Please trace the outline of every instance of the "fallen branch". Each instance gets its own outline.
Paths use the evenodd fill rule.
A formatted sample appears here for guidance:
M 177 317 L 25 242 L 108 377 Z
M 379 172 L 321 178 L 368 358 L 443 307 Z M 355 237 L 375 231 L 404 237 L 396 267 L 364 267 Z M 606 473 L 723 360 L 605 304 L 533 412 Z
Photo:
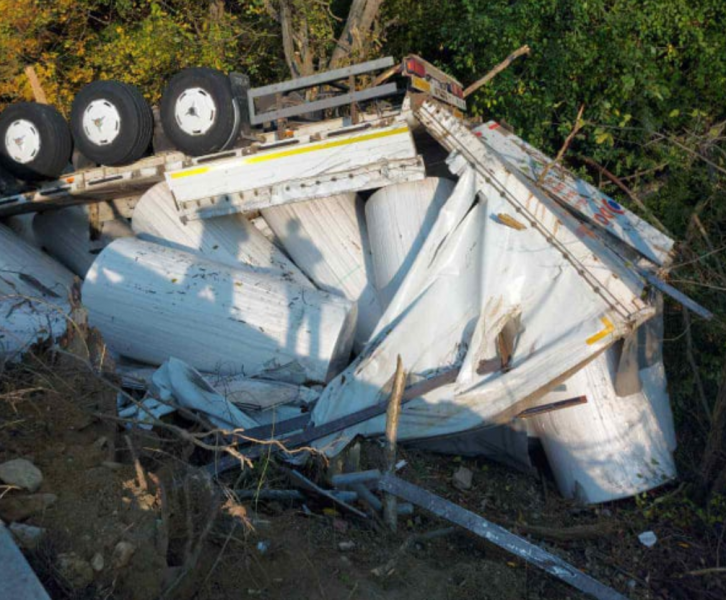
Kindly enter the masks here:
M 503 61 L 496 66 L 483 77 L 466 88 L 463 93 L 465 98 L 473 93 L 493 79 L 498 74 L 507 68 L 514 61 L 521 56 L 530 54 L 531 50 L 528 45 L 524 45 L 511 54 Z
M 582 128 L 584 124 L 582 118 L 585 106 L 583 103 L 579 109 L 575 122 L 562 147 L 561 147 L 554 160 L 548 163 L 541 172 L 536 183 L 538 186 L 542 184 L 552 167 L 559 163 L 576 135 Z
M 134 465 L 139 488 L 145 492 L 148 492 L 148 483 L 143 469 L 141 465 L 132 442 L 128 435 L 124 435 L 124 438 L 130 453 Z

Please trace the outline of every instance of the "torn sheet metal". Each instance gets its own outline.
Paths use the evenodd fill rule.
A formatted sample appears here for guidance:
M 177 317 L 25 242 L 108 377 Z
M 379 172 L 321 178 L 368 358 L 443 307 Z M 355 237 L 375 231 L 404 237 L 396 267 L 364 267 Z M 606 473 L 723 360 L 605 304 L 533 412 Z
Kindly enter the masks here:
M 373 267 L 362 202 L 358 196 L 350 193 L 312 201 L 285 205 L 263 210 L 262 215 L 280 240 L 289 256 L 320 289 L 340 295 L 356 303 L 358 308 L 358 317 L 355 340 L 357 348 L 361 348 L 369 339 L 381 316 L 381 308 L 373 281 Z
M 400 354 L 408 371 L 419 374 L 460 362 L 463 368 L 455 385 L 413 403 L 402 411 L 399 433 L 402 439 L 432 437 L 510 420 L 521 410 L 542 399 L 548 388 L 586 364 L 611 344 L 654 314 L 654 308 L 642 299 L 644 282 L 618 257 L 597 240 L 579 236 L 577 219 L 513 174 L 495 153 L 490 153 L 457 119 L 431 105 L 424 104 L 420 120 L 446 147 L 458 150 L 452 157 L 452 170 L 462 174 L 456 189 L 446 203 L 412 267 L 380 323 L 376 343 L 325 390 L 312 415 L 316 425 L 379 401 L 391 376 L 396 356 Z M 319 444 L 333 455 L 356 433 L 377 435 L 383 432 L 383 419 L 378 418 Z M 525 226 L 512 227 L 501 214 Z M 476 192 L 482 200 L 474 205 Z
M 674 240 L 654 227 L 584 180 L 575 177 L 558 164 L 550 168 L 541 185 L 543 189 L 549 192 L 566 206 L 576 212 L 590 222 L 619 239 L 659 266 L 667 265 L 671 262 Z M 477 136 L 512 166 L 518 169 L 532 181 L 538 181 L 542 172 L 553 160 L 495 122 L 491 121 L 473 130 Z
M 182 222 L 173 197 L 166 183 L 162 182 L 154 186 L 143 195 L 134 209 L 132 225 L 134 231 L 140 239 L 187 251 L 199 252 L 209 259 L 232 267 L 247 265 L 257 268 L 262 272 L 274 275 L 281 274 L 285 279 L 304 287 L 313 287 L 307 277 L 277 248 L 273 245 L 243 215 L 234 215 L 201 221 Z
M 296 383 L 307 381 L 325 382 L 346 364 L 351 348 L 356 311 L 348 300 L 323 292 L 298 286 L 282 279 L 240 267 L 235 269 L 192 254 L 127 237 L 113 243 L 103 251 L 89 272 L 82 290 L 91 325 L 98 327 L 108 345 L 121 354 L 142 362 L 159 365 L 173 355 L 202 371 L 227 374 L 262 375 L 268 378 Z
M 70 310 L 68 295 L 73 282 L 73 274 L 46 254 L 21 239 L 6 226 L 0 225 L 0 294 L 0 357 L 4 360 L 17 358 L 35 342 L 44 339 L 55 339 L 66 333 L 67 317 Z
M 92 205 L 78 205 L 55 211 L 49 211 L 36 214 L 33 223 L 33 227 L 36 238 L 40 241 L 49 254 L 59 261 L 81 278 L 85 277 L 97 255 L 95 251 L 96 243 L 106 245 L 117 238 L 134 236 L 126 221 L 117 220 L 100 223 L 99 239 L 94 243 L 91 239 L 91 223 L 89 217 L 89 211 Z
M 529 422 L 542 444 L 562 495 L 588 504 L 610 501 L 632 496 L 663 485 L 677 476 L 673 453 L 675 449 L 675 437 L 664 367 L 661 361 L 638 371 L 641 390 L 626 396 L 617 396 L 616 387 L 620 347 L 612 347 L 548 394 L 547 401 L 556 401 L 581 394 L 587 396 L 587 403 L 534 417 Z
M 381 187 L 394 183 L 422 179 L 425 175 L 423 161 L 417 154 L 410 130 L 404 121 L 399 120 L 390 125 L 381 127 L 362 126 L 352 131 L 342 130 L 339 135 L 329 134 L 326 139 L 304 142 L 296 138 L 271 144 L 252 154 L 217 160 L 167 174 L 167 181 L 178 203 L 181 214 L 191 219 L 206 218 L 239 212 L 248 212 L 282 204 Z
M 434 178 L 430 177 L 421 181 L 405 183 L 388 186 L 374 193 L 367 201 L 365 207 L 366 220 L 373 260 L 375 282 L 383 309 L 387 307 L 414 261 L 429 231 L 435 222 L 439 211 L 454 189 L 454 182 L 448 179 Z

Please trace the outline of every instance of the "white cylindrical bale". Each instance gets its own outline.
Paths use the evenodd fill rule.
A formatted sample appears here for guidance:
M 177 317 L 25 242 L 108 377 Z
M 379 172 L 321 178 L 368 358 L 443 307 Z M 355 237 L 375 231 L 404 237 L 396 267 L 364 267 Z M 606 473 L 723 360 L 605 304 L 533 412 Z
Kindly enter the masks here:
M 88 205 L 78 205 L 59 210 L 49 211 L 38 214 L 33 222 L 33 228 L 36 238 L 46 251 L 81 278 L 85 277 L 98 253 L 92 250 L 91 234 Z M 100 224 L 102 228 L 100 242 L 106 244 L 121 237 L 128 237 L 133 235 L 130 226 L 124 221 L 117 219 Z
M 74 275 L 46 254 L 21 239 L 6 226 L 0 224 L 0 312 L 3 316 L 0 325 L 0 356 L 4 359 L 17 354 L 39 339 L 57 338 L 66 331 L 66 316 L 69 310 L 68 295 Z
M 263 216 L 291 258 L 319 288 L 345 297 L 358 304 L 358 320 L 355 339 L 357 348 L 362 347 L 369 339 L 381 316 L 381 308 L 372 278 L 372 262 L 362 202 L 353 192 L 315 200 L 272 207 L 262 211 Z
M 103 251 L 89 272 L 82 290 L 84 303 L 89 311 L 89 322 L 100 330 L 109 347 L 123 355 L 149 364 L 161 364 L 170 357 L 175 357 L 202 371 L 226 374 L 263 375 L 268 378 L 292 382 L 326 382 L 346 364 L 349 357 L 356 315 L 353 303 L 334 295 L 294 284 L 282 278 L 243 267 L 233 268 L 192 253 L 127 237 L 113 243 Z
M 135 233 L 141 239 L 184 250 L 199 252 L 209 259 L 234 267 L 245 264 L 273 274 L 281 274 L 287 279 L 302 286 L 313 287 L 307 277 L 244 216 L 238 214 L 203 220 L 190 220 L 185 223 L 181 221 L 174 199 L 165 181 L 149 189 L 138 202 L 133 213 L 132 226 Z
M 411 267 L 420 248 L 434 223 L 441 208 L 453 191 L 455 184 L 451 180 L 430 177 L 420 181 L 401 183 L 388 186 L 379 190 L 368 199 L 365 207 L 366 221 L 373 261 L 375 282 L 383 309 L 387 307 Z
M 34 232 L 33 225 L 34 219 L 37 213 L 28 213 L 11 216 L 3 220 L 3 224 L 13 231 L 19 237 L 32 246 L 37 248 L 42 249 L 42 243 L 37 238 Z
M 669 433 L 673 425 L 663 363 L 640 369 L 641 391 L 625 397 L 616 396 L 614 382 L 616 352 L 612 349 L 602 354 L 546 397 L 551 403 L 584 395 L 587 399 L 586 404 L 546 413 L 528 420 L 541 441 L 561 493 L 565 496 L 590 504 L 626 498 L 660 486 L 676 477 L 676 468 L 672 453 L 674 449 Z

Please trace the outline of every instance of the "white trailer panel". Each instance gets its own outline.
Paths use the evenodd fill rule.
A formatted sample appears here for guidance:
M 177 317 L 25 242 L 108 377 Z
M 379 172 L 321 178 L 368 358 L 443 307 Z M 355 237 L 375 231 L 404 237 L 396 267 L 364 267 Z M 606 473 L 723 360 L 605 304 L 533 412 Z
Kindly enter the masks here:
M 550 168 L 540 185 L 566 206 L 581 215 L 589 222 L 614 236 L 659 266 L 668 265 L 675 241 L 584 180 L 575 177 L 557 163 Z M 518 169 L 531 180 L 537 182 L 543 171 L 553 160 L 495 122 L 491 121 L 473 130 L 475 134 L 512 166 Z

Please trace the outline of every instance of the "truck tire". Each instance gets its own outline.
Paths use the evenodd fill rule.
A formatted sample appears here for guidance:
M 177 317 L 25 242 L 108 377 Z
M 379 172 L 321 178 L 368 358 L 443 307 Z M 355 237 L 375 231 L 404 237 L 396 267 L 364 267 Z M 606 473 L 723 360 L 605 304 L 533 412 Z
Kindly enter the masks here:
M 118 81 L 98 81 L 86 85 L 78 94 L 74 100 L 71 111 L 71 129 L 76 146 L 85 157 L 99 164 L 113 166 L 129 164 L 141 158 L 149 147 L 152 138 L 154 125 L 152 111 L 140 92 L 134 87 Z
M 21 102 L 9 106 L 0 116 L 0 165 L 17 178 L 26 181 L 33 181 L 58 178 L 69 164 L 72 151 L 72 140 L 70 131 L 64 117 L 54 107 L 35 103 Z
M 190 68 L 177 73 L 170 81 L 163 94 L 160 107 L 161 122 L 166 135 L 176 148 L 193 157 L 222 151 L 232 146 L 238 137 L 241 123 L 239 108 L 228 77 L 219 71 L 208 68 Z

